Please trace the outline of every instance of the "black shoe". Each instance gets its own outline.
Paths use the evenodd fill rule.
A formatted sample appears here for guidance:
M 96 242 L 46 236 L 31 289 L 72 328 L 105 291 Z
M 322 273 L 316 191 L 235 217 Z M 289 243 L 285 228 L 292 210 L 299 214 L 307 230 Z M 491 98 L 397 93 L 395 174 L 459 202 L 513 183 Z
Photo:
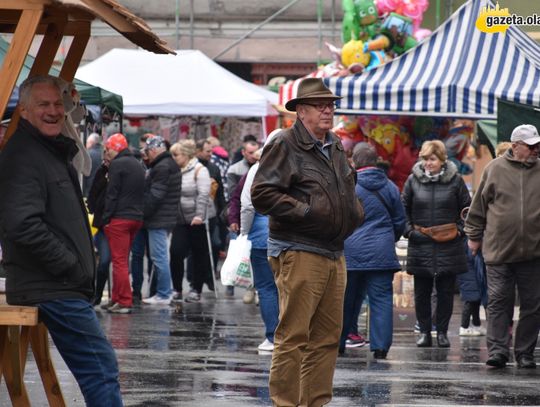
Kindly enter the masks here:
M 506 366 L 508 359 L 505 355 L 498 353 L 496 353 L 489 357 L 487 361 L 486 360 L 486 365 L 491 366 L 497 368 L 503 368 Z
M 536 368 L 536 364 L 532 355 L 523 355 L 518 359 L 517 364 L 518 368 L 529 369 L 534 369 Z
M 417 341 L 416 342 L 417 347 L 431 347 L 432 345 L 432 340 L 431 333 L 421 333 L 419 336 Z
M 446 333 L 439 332 L 437 335 L 437 341 L 438 347 L 445 348 L 446 348 L 450 347 L 450 343 L 449 341 Z
M 385 350 L 380 349 L 376 349 L 373 351 L 373 355 L 375 359 L 386 359 L 387 353 L 387 351 Z

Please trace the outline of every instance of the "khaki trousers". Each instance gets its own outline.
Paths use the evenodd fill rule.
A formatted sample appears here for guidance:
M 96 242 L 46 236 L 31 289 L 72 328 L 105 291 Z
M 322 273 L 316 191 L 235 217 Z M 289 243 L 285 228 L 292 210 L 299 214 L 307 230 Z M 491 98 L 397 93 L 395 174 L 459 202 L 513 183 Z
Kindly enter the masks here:
M 275 333 L 275 347 L 273 352 L 269 383 L 270 395 L 275 407 L 319 407 L 328 403 L 332 397 L 333 379 L 343 318 L 343 302 L 346 283 L 346 274 L 345 261 L 343 256 L 335 260 L 313 253 L 301 251 L 285 251 L 277 258 L 269 258 L 279 293 L 280 320 Z

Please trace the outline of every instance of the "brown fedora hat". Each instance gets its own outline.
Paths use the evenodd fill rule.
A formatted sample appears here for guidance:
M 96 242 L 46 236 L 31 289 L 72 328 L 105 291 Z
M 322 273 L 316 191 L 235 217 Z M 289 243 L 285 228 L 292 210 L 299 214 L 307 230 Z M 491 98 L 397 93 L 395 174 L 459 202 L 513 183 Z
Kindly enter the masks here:
M 290 100 L 285 104 L 286 109 L 290 111 L 295 111 L 298 104 L 314 99 L 340 100 L 342 97 L 334 95 L 324 84 L 322 78 L 306 78 L 300 82 L 297 92 L 297 97 Z

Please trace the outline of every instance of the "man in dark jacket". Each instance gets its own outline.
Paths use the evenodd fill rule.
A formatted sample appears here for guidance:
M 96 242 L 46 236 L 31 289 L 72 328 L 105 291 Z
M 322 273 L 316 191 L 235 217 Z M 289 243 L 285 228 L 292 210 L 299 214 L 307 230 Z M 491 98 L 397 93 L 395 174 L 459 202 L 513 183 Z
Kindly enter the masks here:
M 180 198 L 182 177 L 180 169 L 168 151 L 164 139 L 159 136 L 154 136 L 147 139 L 146 143 L 145 152 L 149 160 L 149 171 L 145 184 L 144 209 L 144 227 L 148 230 L 150 255 L 157 277 L 156 295 L 142 300 L 145 304 L 158 305 L 169 305 L 171 298 L 171 277 L 168 244 L 168 235 L 176 225 Z
M 338 99 L 323 83 L 321 79 L 309 78 L 301 82 L 298 89 L 298 97 L 287 102 L 286 109 L 297 112 L 297 120 L 292 128 L 279 133 L 265 148 L 252 187 L 252 202 L 257 212 L 270 215 L 269 227 L 268 254 L 279 292 L 280 306 L 280 321 L 275 332 L 275 343 L 270 374 L 270 396 L 275 406 L 302 406 L 319 407 L 328 403 L 332 397 L 332 384 L 342 324 L 343 302 L 346 278 L 345 260 L 343 255 L 344 241 L 361 223 L 363 212 L 354 190 L 355 174 L 349 163 L 339 138 L 330 131 L 333 123 L 334 101 Z
M 105 154 L 110 161 L 109 172 L 109 180 L 106 191 L 104 211 L 103 215 L 104 231 L 109 242 L 113 267 L 113 280 L 112 295 L 110 305 L 107 309 L 108 312 L 125 314 L 131 312 L 133 298 L 129 278 L 129 257 L 130 249 L 136 234 L 142 225 L 143 217 L 145 171 L 140 163 L 129 150 L 126 138 L 118 132 L 108 138 L 105 145 Z
M 39 319 L 46 325 L 57 348 L 79 384 L 87 406 L 122 406 L 118 377 L 118 369 L 114 351 L 104 335 L 91 303 L 94 292 L 95 261 L 89 224 L 76 171 L 71 162 L 78 149 L 74 141 L 60 134 L 65 119 L 59 80 L 50 76 L 36 76 L 26 80 L 20 87 L 21 119 L 17 129 L 0 156 L 0 219 L 0 236 L 7 273 L 7 303 L 17 305 L 32 305 L 39 308 Z

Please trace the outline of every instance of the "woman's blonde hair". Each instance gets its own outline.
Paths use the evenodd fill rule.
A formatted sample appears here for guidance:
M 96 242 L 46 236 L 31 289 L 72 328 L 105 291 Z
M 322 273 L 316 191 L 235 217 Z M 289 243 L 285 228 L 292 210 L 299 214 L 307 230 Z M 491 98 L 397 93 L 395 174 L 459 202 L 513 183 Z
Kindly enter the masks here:
M 502 142 L 498 144 L 497 145 L 495 151 L 496 155 L 494 156 L 498 157 L 502 156 L 507 150 L 511 148 L 511 142 Z
M 426 159 L 433 154 L 443 163 L 447 160 L 448 156 L 447 155 L 446 148 L 443 142 L 439 140 L 428 140 L 430 141 L 425 141 L 422 145 L 419 155 L 419 158 Z
M 179 141 L 171 146 L 170 150 L 171 154 L 176 154 L 181 153 L 191 159 L 195 156 L 196 152 L 196 145 L 194 140 L 189 139 L 185 139 Z

